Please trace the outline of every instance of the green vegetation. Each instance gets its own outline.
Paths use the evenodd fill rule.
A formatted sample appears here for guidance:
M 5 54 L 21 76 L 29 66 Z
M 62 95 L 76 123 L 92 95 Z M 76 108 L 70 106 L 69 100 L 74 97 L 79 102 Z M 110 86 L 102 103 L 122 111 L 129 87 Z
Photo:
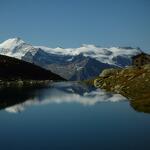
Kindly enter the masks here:
M 122 69 L 107 69 L 102 72 L 99 77 L 98 77 L 94 79 L 96 80 L 87 82 L 87 83 L 92 84 L 97 87 L 100 88 L 107 89 L 105 90 L 110 91 L 121 94 L 129 99 L 130 101 L 131 106 L 136 110 L 142 112 L 150 113 L 150 65 L 146 65 L 139 68 L 137 67 L 130 67 Z

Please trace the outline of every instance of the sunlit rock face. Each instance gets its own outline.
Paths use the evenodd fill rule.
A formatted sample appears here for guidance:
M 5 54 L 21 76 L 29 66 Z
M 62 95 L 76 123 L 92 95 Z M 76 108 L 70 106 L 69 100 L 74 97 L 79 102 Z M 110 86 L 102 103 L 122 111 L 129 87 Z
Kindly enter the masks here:
M 78 48 L 64 48 L 60 47 L 54 48 L 50 48 L 42 46 L 32 46 L 32 45 L 25 42 L 20 38 L 12 38 L 14 39 L 9 39 L 0 44 L 0 54 L 7 55 L 9 56 L 18 58 L 33 63 L 50 70 L 55 73 L 60 75 L 65 78 L 69 80 L 79 80 L 88 79 L 97 76 L 102 70 L 106 68 L 110 68 L 123 67 L 131 64 L 131 57 L 141 52 L 142 51 L 138 48 L 126 47 L 117 47 L 103 48 L 98 46 L 92 45 L 83 44 Z

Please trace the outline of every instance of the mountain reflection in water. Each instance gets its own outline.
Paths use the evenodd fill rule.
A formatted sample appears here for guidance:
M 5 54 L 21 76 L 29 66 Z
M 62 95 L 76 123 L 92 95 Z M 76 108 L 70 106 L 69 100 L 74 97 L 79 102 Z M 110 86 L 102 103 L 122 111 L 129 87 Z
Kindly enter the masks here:
M 100 89 L 96 89 L 93 87 L 81 84 L 77 82 L 57 82 L 59 83 L 54 83 L 49 86 L 49 88 L 35 89 L 30 89 L 32 88 L 26 89 L 22 88 L 12 89 L 4 89 L 0 91 L 0 109 L 4 109 L 9 112 L 16 113 L 22 111 L 26 108 L 33 105 L 38 105 L 54 103 L 58 104 L 65 103 L 79 103 L 85 105 L 93 105 L 99 102 L 109 102 L 107 101 L 114 102 L 122 101 L 126 100 L 126 98 L 118 94 L 116 94 L 108 93 Z

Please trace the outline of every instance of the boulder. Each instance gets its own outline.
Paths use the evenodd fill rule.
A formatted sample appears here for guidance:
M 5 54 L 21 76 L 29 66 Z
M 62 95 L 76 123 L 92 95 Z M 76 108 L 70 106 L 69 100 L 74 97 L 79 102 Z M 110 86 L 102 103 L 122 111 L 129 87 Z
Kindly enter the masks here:
M 100 75 L 98 76 L 103 77 L 105 77 L 113 75 L 118 73 L 119 71 L 119 69 L 116 69 L 112 68 L 110 69 L 104 69 Z

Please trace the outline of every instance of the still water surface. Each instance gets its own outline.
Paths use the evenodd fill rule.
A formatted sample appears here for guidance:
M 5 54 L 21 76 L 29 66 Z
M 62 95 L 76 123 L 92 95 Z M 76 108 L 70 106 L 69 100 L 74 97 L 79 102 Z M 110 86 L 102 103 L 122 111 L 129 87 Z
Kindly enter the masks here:
M 63 149 L 68 150 L 133 150 L 150 150 L 150 114 L 141 113 L 137 112 L 131 107 L 126 99 L 120 95 L 116 94 L 106 93 L 105 91 L 86 86 L 75 82 L 62 82 L 60 83 L 54 83 L 47 88 L 37 89 L 6 89 L 0 91 L 0 150 L 25 150 L 29 149 L 42 150 L 59 150 Z

